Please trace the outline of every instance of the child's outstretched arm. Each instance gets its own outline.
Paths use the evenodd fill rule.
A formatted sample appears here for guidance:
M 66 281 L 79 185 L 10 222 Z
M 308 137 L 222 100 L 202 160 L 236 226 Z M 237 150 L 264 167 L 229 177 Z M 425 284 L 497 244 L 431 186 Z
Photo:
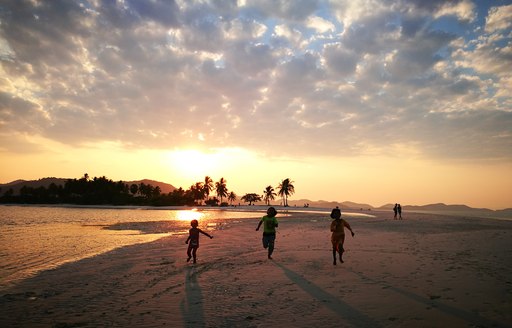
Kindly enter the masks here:
M 211 239 L 214 237 L 209 234 L 199 229 L 199 232 L 207 236 Z
M 344 220 L 343 223 L 344 221 L 344 226 L 347 227 L 348 231 L 349 229 L 352 235 L 353 238 L 355 234 L 350 226 L 347 221 Z
M 191 236 L 189 235 L 185 243 L 188 244 L 188 243 L 191 238 Z
M 256 231 L 258 231 L 263 222 L 261 219 L 256 229 Z

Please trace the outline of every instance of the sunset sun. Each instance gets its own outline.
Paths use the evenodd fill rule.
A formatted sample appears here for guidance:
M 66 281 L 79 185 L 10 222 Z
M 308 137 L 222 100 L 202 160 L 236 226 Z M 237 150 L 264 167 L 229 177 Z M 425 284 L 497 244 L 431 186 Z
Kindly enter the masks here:
M 195 178 L 213 174 L 218 169 L 220 160 L 220 155 L 216 153 L 206 153 L 195 150 L 181 150 L 179 151 L 175 151 L 169 154 L 168 158 L 171 165 L 184 176 L 188 178 Z

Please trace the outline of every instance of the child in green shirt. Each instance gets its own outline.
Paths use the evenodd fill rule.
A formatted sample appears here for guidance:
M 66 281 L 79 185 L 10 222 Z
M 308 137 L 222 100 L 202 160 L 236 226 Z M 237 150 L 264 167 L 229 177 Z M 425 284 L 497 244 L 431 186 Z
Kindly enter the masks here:
M 276 227 L 278 227 L 278 222 L 276 218 L 277 210 L 273 207 L 269 207 L 267 211 L 267 215 L 262 217 L 256 229 L 257 232 L 263 223 L 264 228 L 262 241 L 263 243 L 263 247 L 268 250 L 268 259 L 272 259 L 272 254 L 274 250 L 274 246 L 276 235 Z

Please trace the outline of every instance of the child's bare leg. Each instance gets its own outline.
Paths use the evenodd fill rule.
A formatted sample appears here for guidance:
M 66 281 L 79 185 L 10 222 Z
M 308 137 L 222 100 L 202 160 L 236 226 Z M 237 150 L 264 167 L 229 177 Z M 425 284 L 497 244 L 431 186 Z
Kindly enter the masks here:
M 262 239 L 263 248 L 266 249 L 267 249 L 269 245 L 268 241 L 264 236 Z
M 344 236 L 343 236 L 339 245 L 338 246 L 338 250 L 340 263 L 344 263 L 343 259 L 342 258 L 344 251 Z
M 187 257 L 188 255 L 187 262 L 189 262 L 192 256 L 191 254 L 192 248 L 190 247 L 188 247 L 187 252 Z
M 197 251 L 197 247 L 194 247 L 192 252 L 193 258 L 193 263 L 196 263 L 197 257 L 196 255 Z
M 274 242 L 270 242 L 268 246 L 268 259 L 272 259 L 272 257 L 271 257 L 274 250 Z

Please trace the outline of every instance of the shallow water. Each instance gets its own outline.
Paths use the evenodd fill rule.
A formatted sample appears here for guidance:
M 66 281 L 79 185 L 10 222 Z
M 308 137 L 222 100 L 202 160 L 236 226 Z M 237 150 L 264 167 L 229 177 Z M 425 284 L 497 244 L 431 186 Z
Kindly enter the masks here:
M 140 243 L 150 242 L 166 236 L 185 234 L 190 227 L 190 221 L 196 218 L 200 223 L 200 227 L 205 230 L 222 229 L 230 224 L 235 223 L 237 219 L 261 217 L 261 213 L 254 212 L 221 211 L 215 210 L 205 211 L 174 209 L 139 209 L 77 208 L 26 206 L 0 206 L 0 291 L 40 271 L 50 269 L 67 262 L 74 261 L 106 252 L 119 247 Z

